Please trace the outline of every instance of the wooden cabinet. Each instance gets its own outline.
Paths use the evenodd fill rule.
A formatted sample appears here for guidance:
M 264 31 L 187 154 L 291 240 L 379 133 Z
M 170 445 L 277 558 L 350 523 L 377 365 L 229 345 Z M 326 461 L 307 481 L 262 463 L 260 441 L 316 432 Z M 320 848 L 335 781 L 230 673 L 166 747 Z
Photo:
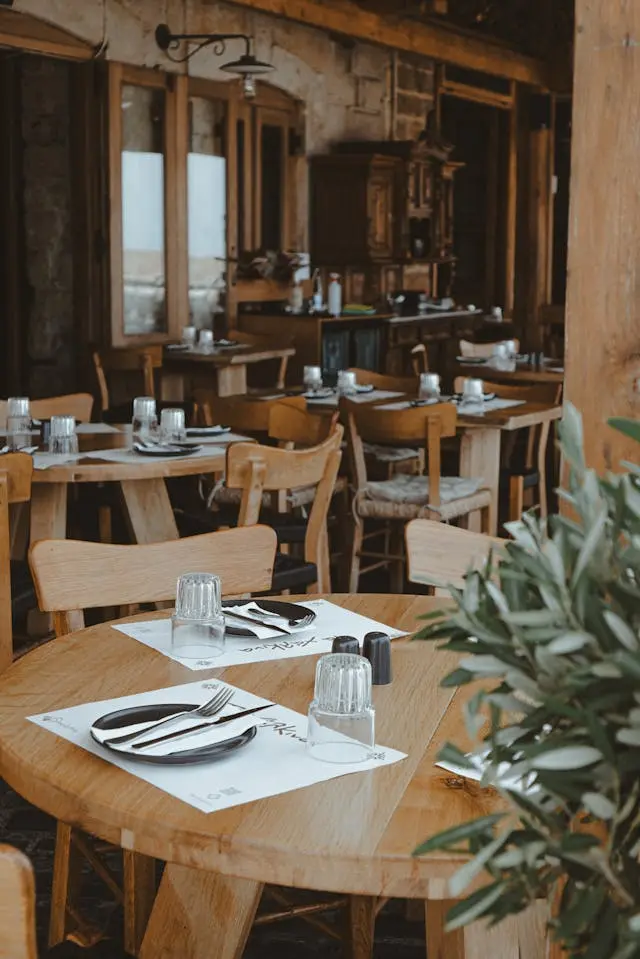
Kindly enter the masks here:
M 402 193 L 402 163 L 397 158 L 374 155 L 335 155 L 314 157 L 311 161 L 311 255 L 313 264 L 340 267 L 363 265 L 374 262 L 392 262 L 401 255 L 402 235 L 402 223 L 398 218 Z

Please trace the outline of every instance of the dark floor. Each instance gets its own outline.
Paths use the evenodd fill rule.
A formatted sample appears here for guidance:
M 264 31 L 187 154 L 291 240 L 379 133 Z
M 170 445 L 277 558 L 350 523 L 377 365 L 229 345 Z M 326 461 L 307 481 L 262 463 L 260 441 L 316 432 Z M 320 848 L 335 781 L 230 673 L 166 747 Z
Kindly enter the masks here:
M 92 874 L 87 873 L 85 913 L 92 923 L 108 932 L 108 937 L 91 949 L 81 949 L 71 944 L 64 944 L 47 953 L 46 944 L 55 831 L 55 825 L 52 819 L 27 803 L 0 780 L 0 842 L 9 843 L 22 849 L 30 858 L 36 872 L 37 921 L 40 956 L 52 959 L 125 959 L 125 954 L 119 946 L 121 917 L 111 903 L 100 880 Z M 340 959 L 342 952 L 341 944 L 300 921 L 289 921 L 255 928 L 248 943 L 244 959 Z M 379 917 L 376 927 L 375 959 L 424 959 L 425 953 L 423 924 L 406 921 L 404 902 L 394 901 L 387 905 Z M 117 872 L 119 857 L 116 853 L 110 865 Z

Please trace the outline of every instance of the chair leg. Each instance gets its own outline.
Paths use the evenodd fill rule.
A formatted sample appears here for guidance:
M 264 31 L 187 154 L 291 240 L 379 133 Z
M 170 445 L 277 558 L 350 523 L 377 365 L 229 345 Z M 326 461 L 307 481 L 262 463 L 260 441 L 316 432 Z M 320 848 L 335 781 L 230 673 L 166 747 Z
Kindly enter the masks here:
M 318 545 L 319 553 L 317 560 L 318 579 L 316 591 L 322 593 L 331 593 L 330 555 L 328 531 L 325 526 Z
M 124 947 L 126 952 L 137 957 L 142 943 L 156 895 L 156 863 L 154 859 L 125 849 L 123 855 L 124 932 Z
M 520 519 L 524 511 L 524 477 L 515 475 L 510 478 L 509 495 L 509 521 L 515 521 Z
M 404 526 L 396 522 L 392 524 L 390 541 L 391 549 L 390 553 L 394 556 L 401 556 L 402 560 L 392 560 L 391 565 L 391 592 L 400 594 L 404 592 L 405 565 L 404 560 Z
M 49 933 L 49 946 L 52 948 L 65 940 L 68 930 L 68 912 L 70 905 L 73 910 L 79 895 L 82 869 L 82 856 L 72 842 L 73 827 L 58 821 L 56 829 L 56 841 L 54 858 Z
M 345 940 L 345 959 L 372 959 L 373 955 L 375 921 L 376 913 L 377 899 L 373 897 L 357 896 L 350 896 L 347 909 L 348 915 L 348 933 Z
M 453 903 L 445 900 L 433 900 L 425 903 L 426 947 L 427 959 L 465 959 L 465 938 L 463 929 L 458 929 L 449 933 L 445 932 L 446 916 Z
M 351 556 L 349 575 L 349 592 L 353 593 L 357 593 L 359 584 L 360 566 L 360 554 L 362 549 L 364 530 L 363 521 L 361 517 L 355 517 L 352 525 L 351 548 L 350 552 Z

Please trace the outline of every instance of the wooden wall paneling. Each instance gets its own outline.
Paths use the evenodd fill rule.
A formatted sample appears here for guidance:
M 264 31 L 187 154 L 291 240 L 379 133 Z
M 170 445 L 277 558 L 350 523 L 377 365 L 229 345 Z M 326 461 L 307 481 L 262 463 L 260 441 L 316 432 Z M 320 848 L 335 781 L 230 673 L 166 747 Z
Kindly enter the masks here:
M 636 39 L 640 34 L 640 3 L 612 3 L 608 0 L 577 0 L 570 218 L 566 334 L 566 398 L 583 413 L 586 461 L 598 470 L 618 469 L 621 459 L 638 460 L 638 445 L 607 427 L 607 416 L 640 416 L 640 353 L 637 341 L 640 324 L 640 222 L 640 61 Z
M 426 24 L 400 17 L 391 17 L 364 10 L 348 0 L 335 0 L 330 4 L 316 0 L 257 0 L 231 0 L 237 6 L 246 7 L 338 34 L 357 38 L 365 42 L 377 44 L 491 74 L 546 88 L 552 78 L 552 70 L 547 64 L 485 40 L 458 33 L 434 23 Z M 214 4 L 215 0 L 205 0 L 205 6 Z
M 109 187 L 109 226 L 110 272 L 111 340 L 112 346 L 125 345 L 124 331 L 123 270 L 122 182 L 122 134 L 121 91 L 123 79 L 123 65 L 110 62 L 108 76 L 108 119 Z
M 14 47 L 27 52 L 76 60 L 90 60 L 94 55 L 94 49 L 89 43 L 76 37 L 70 32 L 31 15 L 12 10 L 2 9 L 0 13 L 0 46 Z
M 518 181 L 518 107 L 517 84 L 512 81 L 511 86 L 512 105 L 509 115 L 508 150 L 507 167 L 507 191 L 505 235 L 505 266 L 504 311 L 506 316 L 513 316 L 515 297 L 515 276 L 516 242 L 518 207 L 517 187 Z
M 182 76 L 167 76 L 168 88 L 166 93 L 165 142 L 165 224 L 167 333 L 170 339 L 180 339 L 181 328 L 188 324 L 189 315 L 187 189 L 188 111 L 188 77 Z
M 500 116 L 496 110 L 491 110 L 489 137 L 487 143 L 488 159 L 487 166 L 488 176 L 486 202 L 486 221 L 487 225 L 485 259 L 485 302 L 488 306 L 496 301 L 496 263 L 498 239 L 498 214 L 499 165 L 497 161 L 500 148 Z

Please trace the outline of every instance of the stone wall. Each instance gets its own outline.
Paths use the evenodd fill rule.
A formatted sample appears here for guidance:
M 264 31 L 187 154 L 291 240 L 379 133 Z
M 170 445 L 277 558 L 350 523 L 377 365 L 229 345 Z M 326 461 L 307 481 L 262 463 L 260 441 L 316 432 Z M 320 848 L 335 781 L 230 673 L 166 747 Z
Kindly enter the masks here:
M 29 392 L 33 397 L 51 395 L 72 389 L 75 364 L 73 330 L 73 287 L 69 107 L 69 67 L 64 61 L 25 55 L 20 62 L 23 157 L 23 190 L 27 339 L 29 378 Z

